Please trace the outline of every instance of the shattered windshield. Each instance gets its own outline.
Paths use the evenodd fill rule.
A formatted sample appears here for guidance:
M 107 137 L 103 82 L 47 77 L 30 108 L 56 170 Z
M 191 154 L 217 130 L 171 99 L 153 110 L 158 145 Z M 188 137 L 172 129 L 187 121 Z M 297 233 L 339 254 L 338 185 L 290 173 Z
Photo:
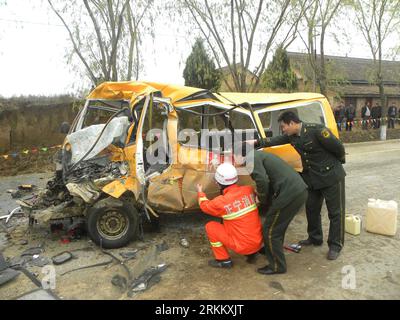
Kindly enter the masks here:
M 105 102 L 101 101 L 90 101 L 90 103 L 85 114 L 82 128 L 90 127 L 90 126 L 107 123 L 112 116 L 123 108 L 128 108 L 126 114 L 122 113 L 121 112 L 120 116 L 129 116 L 129 101 L 109 101 Z

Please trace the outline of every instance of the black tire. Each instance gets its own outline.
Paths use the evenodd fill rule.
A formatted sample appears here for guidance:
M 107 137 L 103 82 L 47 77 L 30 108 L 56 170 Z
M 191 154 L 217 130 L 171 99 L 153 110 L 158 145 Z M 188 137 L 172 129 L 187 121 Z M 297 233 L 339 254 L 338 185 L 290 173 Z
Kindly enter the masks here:
M 128 202 L 122 202 L 117 206 L 106 205 L 98 207 L 92 207 L 89 211 L 87 217 L 87 228 L 90 238 L 98 245 L 106 249 L 112 249 L 124 247 L 137 237 L 139 232 L 139 215 L 134 205 Z

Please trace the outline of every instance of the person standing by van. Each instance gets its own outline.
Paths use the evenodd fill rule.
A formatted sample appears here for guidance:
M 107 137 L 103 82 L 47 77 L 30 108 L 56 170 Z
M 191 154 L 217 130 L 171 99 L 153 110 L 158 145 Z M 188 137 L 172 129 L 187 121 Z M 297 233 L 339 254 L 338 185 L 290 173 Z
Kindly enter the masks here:
M 328 241 L 329 251 L 327 257 L 330 260 L 335 260 L 339 255 L 344 245 L 345 199 L 345 176 L 346 174 L 342 165 L 345 161 L 345 150 L 343 145 L 340 140 L 336 138 L 328 128 L 321 124 L 303 123 L 293 111 L 287 111 L 280 115 L 278 119 L 281 129 L 284 134 L 273 138 L 269 141 L 262 139 L 256 144 L 256 147 L 268 147 L 290 143 L 294 147 L 301 157 L 303 168 L 301 175 L 308 187 L 308 198 L 306 204 L 306 213 L 308 224 L 308 239 L 300 241 L 298 244 L 320 246 L 323 242 L 323 236 L 321 220 L 321 211 L 324 198 L 328 211 L 328 215 L 330 222 Z

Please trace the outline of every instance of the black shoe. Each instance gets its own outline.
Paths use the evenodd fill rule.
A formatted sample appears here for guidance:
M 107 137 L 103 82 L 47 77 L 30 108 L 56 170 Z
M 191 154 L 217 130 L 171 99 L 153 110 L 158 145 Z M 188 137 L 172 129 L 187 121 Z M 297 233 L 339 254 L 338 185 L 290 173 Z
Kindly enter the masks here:
M 256 261 L 257 256 L 258 252 L 248 255 L 246 255 L 247 259 L 246 258 L 246 262 L 250 264 L 254 264 Z
M 328 261 L 329 260 L 336 260 L 338 257 L 340 253 L 341 252 L 331 249 L 330 248 L 327 256 Z
M 233 263 L 230 259 L 228 260 L 211 260 L 208 262 L 209 266 L 217 268 L 232 268 L 233 264 Z
M 302 246 L 310 246 L 312 245 L 317 246 L 321 246 L 322 244 L 322 242 L 316 242 L 314 241 L 309 238 L 308 239 L 299 241 L 298 244 Z
M 257 271 L 258 273 L 266 275 L 278 274 L 282 274 L 287 272 L 285 271 L 275 271 L 270 268 L 268 264 L 267 266 L 266 266 L 262 268 L 258 268 Z

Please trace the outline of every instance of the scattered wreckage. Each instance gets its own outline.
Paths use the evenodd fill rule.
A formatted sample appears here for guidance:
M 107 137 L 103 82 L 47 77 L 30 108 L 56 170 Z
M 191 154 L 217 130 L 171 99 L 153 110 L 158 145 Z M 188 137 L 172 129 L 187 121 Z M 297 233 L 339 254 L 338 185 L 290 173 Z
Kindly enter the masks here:
M 89 95 L 85 104 L 70 127 L 62 148 L 56 159 L 57 168 L 54 178 L 47 183 L 47 188 L 33 196 L 19 200 L 18 204 L 30 218 L 30 223 L 48 223 L 67 218 L 85 218 L 88 234 L 92 240 L 103 248 L 114 248 L 123 247 L 143 232 L 142 225 L 143 220 L 157 220 L 159 213 L 181 213 L 199 211 L 195 185 L 200 182 L 209 196 L 217 195 L 219 191 L 213 181 L 215 166 L 231 156 L 234 139 L 246 140 L 261 137 L 266 138 L 280 134 L 277 119 L 282 110 L 294 110 L 304 121 L 326 124 L 336 136 L 337 129 L 331 108 L 326 98 L 320 94 L 308 93 L 283 94 L 247 93 L 212 93 L 203 89 L 144 82 L 108 82 L 100 85 Z M 290 145 L 264 149 L 283 158 L 298 171 L 302 170 L 300 157 Z M 241 183 L 252 183 L 247 172 L 241 176 Z

